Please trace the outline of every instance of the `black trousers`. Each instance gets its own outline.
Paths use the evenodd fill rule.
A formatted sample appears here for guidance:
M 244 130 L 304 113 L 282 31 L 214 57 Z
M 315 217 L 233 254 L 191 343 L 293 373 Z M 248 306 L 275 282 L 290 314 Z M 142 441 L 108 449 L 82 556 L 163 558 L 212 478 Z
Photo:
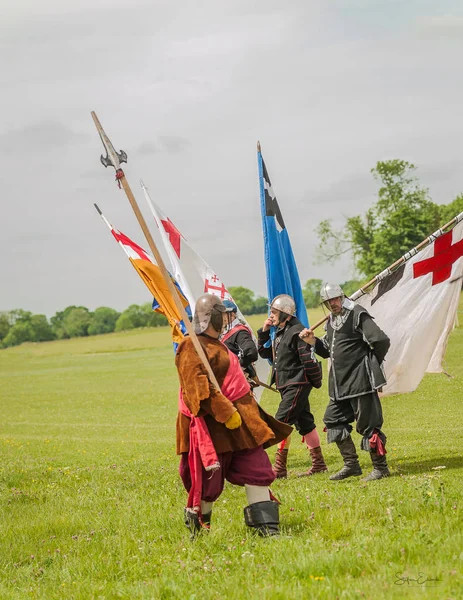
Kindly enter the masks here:
M 329 441 L 340 441 L 344 439 L 345 435 L 338 440 L 336 434 L 330 437 L 330 429 L 334 429 L 342 431 L 346 429 L 350 432 L 353 428 L 349 425 L 356 420 L 356 431 L 366 438 L 370 437 L 375 429 L 380 431 L 383 424 L 383 419 L 381 403 L 377 392 L 371 393 L 347 400 L 337 401 L 330 400 L 325 412 L 324 418 L 324 422 L 328 431 L 328 437 Z
M 310 410 L 309 397 L 312 386 L 304 385 L 290 385 L 279 390 L 281 397 L 281 401 L 275 416 L 276 419 L 288 424 L 293 425 L 302 436 L 312 431 L 316 427 L 313 415 Z

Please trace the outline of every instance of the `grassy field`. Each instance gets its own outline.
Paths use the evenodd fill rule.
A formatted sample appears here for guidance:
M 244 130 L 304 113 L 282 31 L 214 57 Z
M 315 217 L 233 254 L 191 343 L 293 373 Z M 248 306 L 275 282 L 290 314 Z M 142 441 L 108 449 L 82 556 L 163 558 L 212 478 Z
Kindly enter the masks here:
M 462 472 L 463 329 L 456 329 L 450 338 L 445 367 L 452 376 L 428 375 L 415 393 L 383 400 L 392 478 L 366 485 L 357 479 L 331 483 L 326 474 L 300 480 L 295 475 L 308 467 L 307 452 L 295 437 L 289 456 L 290 479 L 276 482 L 272 489 L 281 500 L 282 537 L 265 540 L 255 537 L 245 528 L 242 511 L 246 503 L 244 489 L 228 486 L 214 508 L 212 531 L 192 543 L 181 519 L 186 496 L 177 473 L 175 430 L 177 383 L 169 332 L 163 328 L 22 346 L 0 351 L 0 536 L 0 599 L 78 599 L 149 598 L 215 599 L 362 598 L 414 598 L 463 599 Z M 315 416 L 320 427 L 327 398 L 326 386 L 311 395 Z M 322 444 L 331 473 L 342 465 L 336 447 Z M 270 412 L 276 411 L 277 396 L 268 391 L 261 403 Z M 362 467 L 370 469 L 369 456 L 361 454 Z M 255 317 L 252 324 L 257 327 L 263 319 Z

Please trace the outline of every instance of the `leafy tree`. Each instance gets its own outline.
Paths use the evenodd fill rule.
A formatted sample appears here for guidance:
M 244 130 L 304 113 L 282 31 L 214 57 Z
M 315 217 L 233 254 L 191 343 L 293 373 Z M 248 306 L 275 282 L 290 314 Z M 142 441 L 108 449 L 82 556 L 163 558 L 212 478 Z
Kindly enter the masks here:
M 440 225 L 444 225 L 450 221 L 454 217 L 463 212 L 463 194 L 459 194 L 452 202 L 447 205 L 439 205 L 440 221 Z
M 115 331 L 121 331 L 128 330 L 141 327 L 145 327 L 147 322 L 147 311 L 140 306 L 135 304 L 131 305 L 124 311 L 121 314 L 118 318 L 115 327 Z
M 242 313 L 246 315 L 253 314 L 254 302 L 254 293 L 249 289 L 242 286 L 234 286 L 229 288 L 229 291 L 235 302 L 239 307 Z
M 11 327 L 10 317 L 8 312 L 0 312 L 0 342 L 5 338 L 9 331 Z
M 32 315 L 32 313 L 28 311 L 21 309 L 15 309 L 8 312 L 10 323 L 12 325 L 18 323 L 24 323 L 29 322 Z
M 320 303 L 320 291 L 322 283 L 322 279 L 310 279 L 307 280 L 303 289 L 303 294 L 304 302 L 307 308 L 313 308 L 317 307 Z
M 258 296 L 254 302 L 253 311 L 252 315 L 253 314 L 264 314 L 268 313 L 268 298 L 263 296 Z
M 168 325 L 167 318 L 162 314 L 153 310 L 152 307 L 152 303 L 144 303 L 141 307 L 146 314 L 146 324 L 143 326 L 152 327 L 156 327 Z
M 117 321 L 120 315 L 120 313 L 113 309 L 108 307 L 98 307 L 92 314 L 90 323 L 88 327 L 88 335 L 95 335 L 113 332 Z
M 30 341 L 36 342 L 49 341 L 55 338 L 52 328 L 45 315 L 36 314 L 31 316 L 29 322 L 31 330 L 31 334 Z
M 19 321 L 12 326 L 6 336 L 3 340 L 3 345 L 6 347 L 18 345 L 31 340 L 33 336 L 33 330 L 30 322 L 23 320 L 25 321 Z
M 62 326 L 66 337 L 72 338 L 73 337 L 80 337 L 88 335 L 88 329 L 91 323 L 92 316 L 89 310 L 85 307 L 79 306 L 81 307 L 67 307 L 71 310 L 66 309 L 67 313 L 62 322 Z
M 65 325 L 65 321 L 71 311 L 77 307 L 73 305 L 64 309 L 64 311 L 58 311 L 50 320 L 53 332 L 58 339 L 66 339 L 70 337 L 66 331 Z
M 54 339 L 54 335 L 51 327 L 45 315 L 35 315 L 30 312 L 20 309 L 16 309 L 7 313 L 1 315 L 0 325 L 10 324 L 6 334 L 2 340 L 4 346 L 14 346 L 28 341 L 33 342 L 39 342 Z
M 128 307 L 118 318 L 115 327 L 115 331 L 120 331 L 129 330 L 142 327 L 153 327 L 164 326 L 168 324 L 168 322 L 165 316 L 157 312 L 153 311 L 151 303 L 147 302 L 142 305 L 138 305 L 134 304 Z
M 358 272 L 370 278 L 391 264 L 408 250 L 420 242 L 440 225 L 441 209 L 428 198 L 428 190 L 420 186 L 414 174 L 416 166 L 406 161 L 394 159 L 387 161 L 380 161 L 372 171 L 373 176 L 380 182 L 377 203 L 362 216 L 358 216 L 347 218 L 344 228 L 338 232 L 334 230 L 329 220 L 322 221 L 316 230 L 320 239 L 319 254 L 323 260 L 334 262 L 345 252 L 352 252 Z

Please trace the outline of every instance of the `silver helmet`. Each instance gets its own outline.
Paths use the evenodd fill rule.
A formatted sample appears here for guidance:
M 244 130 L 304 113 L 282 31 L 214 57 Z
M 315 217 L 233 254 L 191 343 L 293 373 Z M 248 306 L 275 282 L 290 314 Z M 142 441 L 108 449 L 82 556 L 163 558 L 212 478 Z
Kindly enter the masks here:
M 195 332 L 198 335 L 205 332 L 210 323 L 217 332 L 222 331 L 223 321 L 223 314 L 227 310 L 220 298 L 212 294 L 206 293 L 199 297 L 195 306 L 195 313 L 193 319 L 193 324 Z
M 296 305 L 294 299 L 290 296 L 286 294 L 282 294 L 275 297 L 270 304 L 270 308 L 277 310 L 291 316 L 295 315 L 296 311 Z
M 324 303 L 331 299 L 339 297 L 344 298 L 344 293 L 341 287 L 337 284 L 327 283 L 323 283 L 320 292 L 320 296 L 323 303 Z

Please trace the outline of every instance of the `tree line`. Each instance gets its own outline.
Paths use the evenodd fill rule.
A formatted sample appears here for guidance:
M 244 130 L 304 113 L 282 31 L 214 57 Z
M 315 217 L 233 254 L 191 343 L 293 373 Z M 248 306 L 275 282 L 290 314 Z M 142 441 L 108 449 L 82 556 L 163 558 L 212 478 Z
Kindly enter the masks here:
M 48 320 L 44 314 L 37 314 L 21 309 L 0 312 L 0 348 L 14 346 L 27 342 L 39 342 L 89 336 L 147 327 L 157 327 L 167 325 L 167 319 L 162 315 L 152 310 L 151 304 L 148 302 L 141 305 L 133 304 L 121 313 L 110 307 L 100 307 L 92 311 L 83 306 L 70 306 L 58 312 Z M 267 309 L 267 298 L 261 297 L 256 297 L 252 291 L 242 286 L 230 287 L 231 293 L 244 314 L 266 313 Z
M 149 302 L 139 305 L 133 304 L 121 313 L 109 307 L 100 307 L 92 311 L 83 306 L 70 306 L 63 310 L 58 312 L 48 320 L 44 314 L 36 314 L 20 309 L 0 312 L 0 348 L 14 346 L 27 342 L 39 342 L 90 336 L 147 327 L 157 327 L 167 325 L 167 319 L 159 313 L 153 311 Z M 268 313 L 268 298 L 261 296 L 256 297 L 253 291 L 242 286 L 235 286 L 228 289 L 244 315 Z M 317 279 L 309 279 L 304 288 L 304 298 L 308 308 L 313 308 L 319 304 L 319 292 L 322 281 Z
M 121 331 L 144 327 L 154 327 L 167 325 L 167 321 L 164 316 L 152 310 L 150 302 L 140 305 L 133 304 L 121 313 L 109 307 L 99 307 L 93 312 L 83 306 L 70 306 L 63 310 L 58 312 L 48 320 L 44 314 L 36 314 L 20 309 L 0 312 L 0 347 L 6 347 L 18 345 L 25 342 L 39 342 L 101 334 Z

